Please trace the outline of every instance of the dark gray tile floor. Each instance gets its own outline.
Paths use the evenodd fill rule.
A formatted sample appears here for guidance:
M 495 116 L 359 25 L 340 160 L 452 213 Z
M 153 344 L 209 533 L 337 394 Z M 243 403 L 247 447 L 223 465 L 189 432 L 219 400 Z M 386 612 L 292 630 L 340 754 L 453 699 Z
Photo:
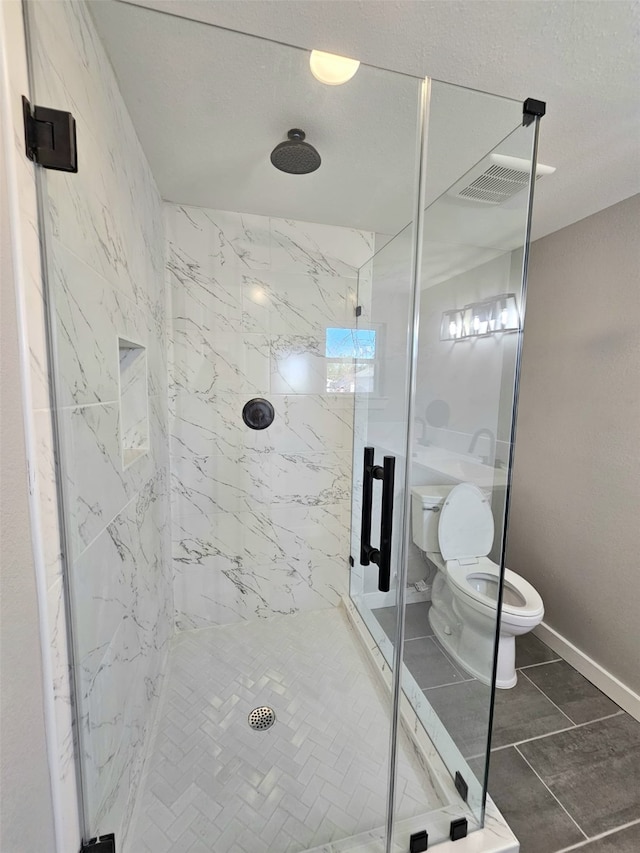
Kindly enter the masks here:
M 405 640 L 432 636 L 433 632 L 428 620 L 428 613 L 430 606 L 430 602 L 407 604 L 405 616 Z M 379 609 L 374 611 L 379 623 L 389 638 L 393 641 L 395 637 L 397 608 L 393 606 Z
M 584 723 L 616 713 L 620 708 L 607 697 L 564 660 L 543 665 L 529 667 L 524 674 L 541 691 L 575 724 Z
M 515 747 L 509 747 L 494 752 L 491 757 L 491 794 L 496 802 L 508 803 L 508 809 L 504 813 L 512 830 L 521 841 L 521 853 L 554 853 L 564 847 L 584 841 L 585 836 L 549 790 L 540 780 Z M 470 766 L 476 775 L 484 770 L 484 759 L 471 759 Z M 532 815 L 535 815 L 535 831 L 531 832 Z
M 587 843 L 578 849 L 580 853 L 638 853 L 640 850 L 640 821 L 631 826 L 621 830 L 616 831 L 602 838 Z
M 550 790 L 566 808 L 589 837 L 597 835 L 640 818 L 640 724 L 625 713 L 599 721 L 591 723 L 554 735 L 520 745 L 520 751 Z
M 580 853 L 640 853 L 640 725 L 537 638 L 528 633 L 517 640 L 518 685 L 510 690 L 497 690 L 489 783 L 490 792 L 521 842 L 521 853 L 557 853 L 574 849 Z M 406 619 L 405 662 L 476 774 L 482 777 L 488 725 L 489 689 L 466 674 L 463 668 L 450 659 L 433 636 L 427 619 L 428 603 L 408 605 Z M 374 611 L 386 633 L 392 637 L 395 626 L 395 607 Z
M 470 677 L 461 668 L 455 665 L 447 655 L 434 637 L 425 637 L 405 641 L 404 647 L 404 661 L 417 683 L 422 690 L 443 685 L 467 681 Z

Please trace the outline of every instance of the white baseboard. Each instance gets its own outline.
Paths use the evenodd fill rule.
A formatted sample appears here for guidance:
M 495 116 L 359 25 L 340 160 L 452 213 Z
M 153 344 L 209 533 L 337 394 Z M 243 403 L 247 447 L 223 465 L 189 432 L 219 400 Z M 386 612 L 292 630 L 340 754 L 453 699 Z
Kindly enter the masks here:
M 640 696 L 547 624 L 543 622 L 532 632 L 540 639 L 628 713 L 640 722 Z

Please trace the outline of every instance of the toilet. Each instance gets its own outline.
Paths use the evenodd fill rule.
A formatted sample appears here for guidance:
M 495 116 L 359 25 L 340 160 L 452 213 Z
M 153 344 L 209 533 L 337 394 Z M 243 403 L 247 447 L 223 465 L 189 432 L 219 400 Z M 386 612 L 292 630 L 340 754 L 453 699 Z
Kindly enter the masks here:
M 494 523 L 489 496 L 472 483 L 462 483 L 455 486 L 417 486 L 412 488 L 412 534 L 414 542 L 438 568 L 432 587 L 432 603 L 429 613 L 429 621 L 435 634 L 448 653 L 469 673 L 484 684 L 491 685 L 497 604 L 500 581 L 500 567 L 488 558 L 494 539 Z M 517 682 L 515 663 L 515 637 L 530 631 L 542 621 L 544 610 L 542 599 L 533 586 L 515 572 L 505 568 L 496 682 L 498 688 L 512 688 Z

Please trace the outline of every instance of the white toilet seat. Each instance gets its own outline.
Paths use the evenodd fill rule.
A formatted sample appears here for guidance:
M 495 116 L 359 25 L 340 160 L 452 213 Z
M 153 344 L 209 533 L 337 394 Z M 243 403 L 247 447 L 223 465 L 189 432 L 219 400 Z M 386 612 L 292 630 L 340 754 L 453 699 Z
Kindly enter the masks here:
M 497 564 L 485 557 L 480 557 L 472 565 L 454 560 L 447 561 L 446 566 L 447 577 L 456 590 L 465 596 L 476 609 L 487 609 L 495 612 L 497 608 L 497 592 L 500 580 L 500 570 Z M 530 620 L 537 620 L 536 625 L 544 612 L 543 602 L 536 589 L 517 573 L 505 568 L 504 589 L 502 609 L 502 620 L 508 623 L 514 621 L 520 623 Z

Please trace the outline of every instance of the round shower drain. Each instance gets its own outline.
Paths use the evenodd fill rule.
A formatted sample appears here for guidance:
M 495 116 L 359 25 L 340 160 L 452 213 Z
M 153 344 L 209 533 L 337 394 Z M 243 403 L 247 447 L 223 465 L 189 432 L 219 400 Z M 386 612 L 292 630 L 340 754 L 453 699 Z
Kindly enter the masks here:
M 248 717 L 248 721 L 251 728 L 255 730 L 265 730 L 271 727 L 275 722 L 275 713 L 272 708 L 265 706 L 264 706 L 253 709 Z

